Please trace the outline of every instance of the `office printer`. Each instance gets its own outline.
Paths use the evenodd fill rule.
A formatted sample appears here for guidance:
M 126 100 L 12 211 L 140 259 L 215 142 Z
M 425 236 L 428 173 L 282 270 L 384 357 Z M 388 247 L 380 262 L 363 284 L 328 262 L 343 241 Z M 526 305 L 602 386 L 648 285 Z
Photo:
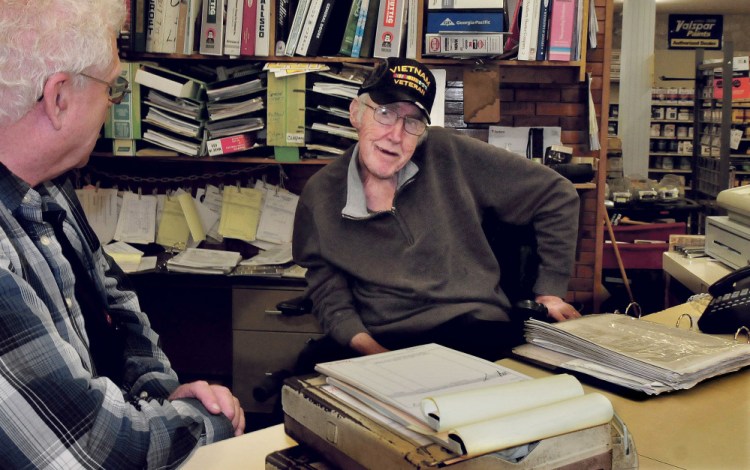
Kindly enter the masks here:
M 717 204 L 728 212 L 726 216 L 710 216 L 706 218 L 705 232 L 706 236 L 705 247 L 708 255 L 736 269 L 746 266 L 750 263 L 750 186 L 742 186 L 736 188 L 728 189 L 720 192 L 717 197 Z

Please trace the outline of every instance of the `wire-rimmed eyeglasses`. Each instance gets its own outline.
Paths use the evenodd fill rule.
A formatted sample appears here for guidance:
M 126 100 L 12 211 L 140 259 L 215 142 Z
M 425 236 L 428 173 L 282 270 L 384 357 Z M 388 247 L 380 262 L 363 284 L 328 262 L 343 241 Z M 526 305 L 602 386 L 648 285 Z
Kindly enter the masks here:
M 379 123 L 388 126 L 394 126 L 399 119 L 404 119 L 404 129 L 406 132 L 415 136 L 420 136 L 425 132 L 427 125 L 423 120 L 413 117 L 400 115 L 394 110 L 385 106 L 372 106 L 364 102 L 360 101 L 364 105 L 373 110 L 374 119 Z
M 126 94 L 130 92 L 128 80 L 121 76 L 119 76 L 115 79 L 114 83 L 110 83 L 103 80 L 84 73 L 79 73 L 80 75 L 98 82 L 107 85 L 108 89 L 108 98 L 111 103 L 118 104 L 122 102 Z

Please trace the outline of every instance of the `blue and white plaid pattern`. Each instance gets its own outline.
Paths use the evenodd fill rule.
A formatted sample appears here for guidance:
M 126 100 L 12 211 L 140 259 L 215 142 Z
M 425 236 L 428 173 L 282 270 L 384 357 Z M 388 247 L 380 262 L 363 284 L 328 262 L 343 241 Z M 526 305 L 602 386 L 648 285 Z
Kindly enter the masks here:
M 196 446 L 233 436 L 232 424 L 223 416 L 212 415 L 195 400 L 164 400 L 178 385 L 177 377 L 158 344 L 158 337 L 141 311 L 135 293 L 122 287 L 122 273 L 104 253 L 87 223 L 70 183 L 47 183 L 32 189 L 0 164 L 0 468 L 170 468 L 182 462 Z M 43 221 L 43 212 L 62 208 L 67 214 L 63 227 L 113 320 L 125 330 L 124 380 L 117 384 L 105 377 L 97 377 L 93 369 L 83 317 L 74 293 L 74 275 L 50 224 Z

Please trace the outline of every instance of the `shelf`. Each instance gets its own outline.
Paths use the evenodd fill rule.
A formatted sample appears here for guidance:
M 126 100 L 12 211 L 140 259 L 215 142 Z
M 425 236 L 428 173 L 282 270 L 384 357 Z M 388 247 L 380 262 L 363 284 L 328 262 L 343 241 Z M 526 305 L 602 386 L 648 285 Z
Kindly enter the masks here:
M 649 152 L 649 156 L 658 156 L 679 157 L 692 157 L 693 155 L 689 153 L 664 152 Z
M 729 106 L 733 109 L 750 109 L 750 103 L 740 102 L 731 102 L 733 103 Z M 709 108 L 707 109 L 714 108 L 718 109 L 721 107 L 711 103 L 703 103 L 703 108 Z M 707 101 L 718 102 L 721 100 L 713 98 L 703 98 L 703 101 Z
M 651 106 L 668 107 L 693 107 L 694 103 L 692 100 L 688 101 L 678 101 L 680 100 L 673 101 L 665 100 L 661 101 L 657 100 L 653 100 Z
M 673 136 L 675 137 L 663 136 L 651 136 L 650 139 L 657 140 L 685 140 L 692 141 L 694 137 L 681 137 Z
M 281 162 L 271 158 L 260 157 L 236 156 L 214 156 L 198 157 L 166 155 L 166 151 L 160 155 L 116 156 L 110 153 L 102 152 L 93 152 L 90 154 L 94 157 L 113 159 L 134 160 L 138 159 L 152 161 L 196 163 L 237 163 L 279 165 L 311 165 L 324 166 L 336 159 L 303 159 L 297 162 Z
M 687 174 L 692 173 L 692 170 L 674 169 L 651 168 L 648 169 L 649 173 L 666 173 L 683 174 Z
M 674 120 L 658 119 L 653 119 L 649 122 L 654 123 L 665 123 L 684 124 L 688 124 L 693 125 L 693 121 L 687 120 Z
M 231 62 L 243 61 L 248 62 L 283 62 L 306 63 L 348 63 L 371 64 L 383 60 L 378 58 L 355 58 L 339 56 L 318 56 L 314 57 L 294 56 L 244 56 L 236 57 L 193 54 L 169 54 L 121 51 L 121 57 L 126 60 L 136 61 L 151 60 L 183 60 Z M 482 58 L 482 63 L 486 65 L 498 65 L 502 67 L 526 67 L 569 68 L 580 69 L 584 64 L 580 61 L 527 61 Z M 478 59 L 474 58 L 459 59 L 453 58 L 442 58 L 426 56 L 422 56 L 419 61 L 428 65 L 474 65 Z

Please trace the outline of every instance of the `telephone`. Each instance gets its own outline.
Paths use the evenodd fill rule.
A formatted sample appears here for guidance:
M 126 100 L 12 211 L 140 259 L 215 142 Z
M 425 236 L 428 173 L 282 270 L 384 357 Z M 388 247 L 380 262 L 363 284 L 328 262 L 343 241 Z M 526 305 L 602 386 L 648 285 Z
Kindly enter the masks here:
M 703 333 L 728 333 L 733 334 L 742 326 L 750 327 L 750 266 L 746 266 L 724 276 L 708 288 L 708 292 L 713 298 L 699 319 L 697 324 Z

